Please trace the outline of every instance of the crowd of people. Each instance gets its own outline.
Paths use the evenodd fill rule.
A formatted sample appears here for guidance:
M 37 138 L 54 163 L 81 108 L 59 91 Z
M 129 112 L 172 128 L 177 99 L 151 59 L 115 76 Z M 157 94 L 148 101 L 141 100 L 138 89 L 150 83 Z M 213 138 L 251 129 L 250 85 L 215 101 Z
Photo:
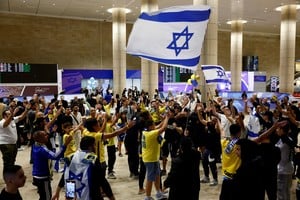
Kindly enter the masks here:
M 300 153 L 298 135 L 300 124 L 300 107 L 289 102 L 288 96 L 276 101 L 257 97 L 254 93 L 249 99 L 243 92 L 244 110 L 238 110 L 234 105 L 234 100 L 220 97 L 207 95 L 207 102 L 201 102 L 200 90 L 195 91 L 190 94 L 169 95 L 162 100 L 157 90 L 152 98 L 147 92 L 124 89 L 121 95 L 108 92 L 105 96 L 95 93 L 86 95 L 85 99 L 75 98 L 68 102 L 63 95 L 55 95 L 48 103 L 43 96 L 35 94 L 30 98 L 17 99 L 11 96 L 5 102 L 0 97 L 0 149 L 3 156 L 3 175 L 6 185 L 0 195 L 0 200 L 11 196 L 15 199 L 22 199 L 18 189 L 24 185 L 26 178 L 22 167 L 15 163 L 18 150 L 22 150 L 22 145 L 31 146 L 29 161 L 32 165 L 33 183 L 37 188 L 41 200 L 59 200 L 61 188 L 71 181 L 75 183 L 74 195 L 79 199 L 101 199 L 105 196 L 112 200 L 116 199 L 108 179 L 116 179 L 114 168 L 117 157 L 127 156 L 129 176 L 137 180 L 138 194 L 145 195 L 144 200 L 155 199 L 151 196 L 153 184 L 155 189 L 155 198 L 175 200 L 184 199 L 194 200 L 199 199 L 200 184 L 208 184 L 213 187 L 222 183 L 219 200 L 252 199 L 264 200 L 266 194 L 269 200 L 290 200 L 292 179 L 300 179 Z M 59 183 L 53 193 L 51 186 L 52 171 L 63 172 Z M 217 162 L 222 165 L 222 180 L 218 180 Z M 296 196 L 300 199 L 300 182 L 297 186 Z M 203 168 L 204 173 L 201 178 L 199 168 Z M 271 109 L 270 104 L 274 104 L 275 109 Z

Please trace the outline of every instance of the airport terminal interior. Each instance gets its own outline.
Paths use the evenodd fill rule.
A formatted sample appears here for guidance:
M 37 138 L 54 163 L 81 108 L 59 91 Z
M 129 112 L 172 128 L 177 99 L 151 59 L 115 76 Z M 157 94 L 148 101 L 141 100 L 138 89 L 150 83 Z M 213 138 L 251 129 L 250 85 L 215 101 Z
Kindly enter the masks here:
M 82 98 L 100 91 L 102 97 L 108 94 L 122 94 L 125 88 L 135 91 L 146 91 L 152 100 L 155 94 L 165 103 L 166 97 L 192 93 L 201 90 L 203 101 L 209 103 L 209 96 L 219 95 L 225 99 L 236 99 L 235 105 L 242 113 L 244 106 L 243 91 L 250 97 L 256 95 L 271 102 L 271 110 L 276 107 L 275 101 L 280 100 L 287 96 L 293 104 L 297 105 L 300 99 L 300 12 L 300 2 L 295 0 L 250 0 L 230 0 L 226 1 L 210 0 L 71 0 L 0 0 L 0 98 L 7 102 L 11 96 L 14 100 L 23 101 L 25 96 L 29 101 L 34 94 L 38 94 L 50 102 L 54 94 L 59 94 L 69 101 L 75 97 Z M 154 62 L 139 56 L 127 53 L 126 48 L 133 29 L 142 12 L 155 12 L 179 6 L 191 6 L 208 6 L 210 12 L 199 53 L 199 62 L 194 68 L 173 66 L 169 63 Z M 140 200 L 145 198 L 145 194 L 139 194 L 138 180 L 130 176 L 126 154 L 122 157 L 117 155 L 115 166 L 115 179 L 108 179 L 116 199 Z M 29 161 L 30 147 L 24 144 L 18 151 L 16 163 L 23 167 L 27 179 L 24 187 L 19 189 L 24 200 L 38 199 L 37 187 L 33 185 L 32 166 Z M 199 199 L 212 200 L 219 199 L 222 183 L 221 163 L 217 163 L 219 183 L 211 187 L 208 183 L 201 183 Z M 210 78 L 203 73 L 201 66 L 211 66 L 222 70 L 222 76 L 231 81 L 224 83 L 223 78 L 219 83 L 207 84 Z M 54 171 L 51 184 L 54 193 L 62 173 Z M 297 180 L 293 179 L 290 192 L 291 200 L 296 199 L 296 190 Z M 0 190 L 6 185 L 0 172 Z M 150 33 L 149 35 L 157 35 L 158 30 L 140 30 Z M 204 176 L 203 167 L 199 166 L 200 178 Z M 65 189 L 60 192 L 60 199 L 65 199 Z M 171 158 L 169 157 L 166 171 L 170 170 Z M 0 171 L 2 172 L 4 162 L 0 159 Z M 180 51 L 184 52 L 188 47 L 183 45 Z M 168 61 L 168 55 L 161 56 Z M 175 48 L 171 44 L 169 49 Z M 152 196 L 155 192 L 153 187 Z

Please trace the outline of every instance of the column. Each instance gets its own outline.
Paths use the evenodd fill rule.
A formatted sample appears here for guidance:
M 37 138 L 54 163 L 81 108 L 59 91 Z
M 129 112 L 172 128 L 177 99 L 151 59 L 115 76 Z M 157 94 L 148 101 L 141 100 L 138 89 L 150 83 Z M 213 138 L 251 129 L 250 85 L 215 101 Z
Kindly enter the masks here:
M 296 31 L 296 23 L 297 19 L 296 16 L 297 10 L 297 6 L 295 5 L 286 5 L 281 7 L 281 19 L 280 42 L 280 65 L 279 69 L 280 79 L 280 85 L 279 92 L 284 92 L 291 93 L 291 95 L 294 91 L 294 87 L 293 83 L 294 79 L 295 63 L 295 53 Z
M 201 54 L 200 63 L 198 67 L 196 72 L 200 77 L 199 88 L 202 94 L 202 101 L 206 101 L 206 93 L 208 92 L 210 95 L 214 95 L 214 91 L 216 87 L 216 85 L 215 84 L 211 85 L 206 85 L 204 75 L 201 69 L 201 64 L 205 65 L 207 64 L 211 64 L 215 65 L 218 64 L 218 0 L 194 0 L 194 5 L 209 5 L 211 9 L 210 19 L 209 20 L 205 37 L 204 42 L 202 46 L 202 50 Z
M 141 89 L 145 90 L 143 91 L 149 92 L 149 97 L 152 98 L 153 98 L 155 89 L 158 89 L 158 69 L 159 71 L 158 65 L 157 63 L 143 59 L 141 59 Z M 157 11 L 158 9 L 158 5 L 157 0 L 142 0 L 141 8 L 141 12 L 148 12 Z
M 121 94 L 124 87 L 125 89 L 126 85 L 126 12 L 128 12 L 128 9 L 122 8 L 113 8 L 111 9 L 112 13 L 112 30 L 113 58 L 113 90 L 114 94 Z
M 231 91 L 241 91 L 241 82 L 242 62 L 242 56 L 243 30 L 243 23 L 245 23 L 245 21 L 241 20 L 235 20 L 230 22 L 231 24 L 231 56 L 230 60 L 231 66 L 230 70 L 231 72 Z

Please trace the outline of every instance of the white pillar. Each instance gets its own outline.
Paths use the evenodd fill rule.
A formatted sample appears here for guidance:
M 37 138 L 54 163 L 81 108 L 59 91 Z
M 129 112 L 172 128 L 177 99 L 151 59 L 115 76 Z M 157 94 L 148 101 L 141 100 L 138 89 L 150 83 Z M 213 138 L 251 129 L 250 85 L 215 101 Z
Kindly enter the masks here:
M 233 20 L 235 21 L 231 21 L 231 56 L 230 60 L 231 66 L 231 91 L 241 91 L 241 82 L 242 62 L 242 53 L 243 33 L 243 23 L 245 23 L 241 20 Z
M 216 87 L 216 85 L 215 84 L 211 85 L 206 85 L 204 75 L 201 69 L 201 64 L 205 65 L 208 64 L 217 65 L 218 63 L 218 0 L 194 0 L 194 5 L 209 5 L 211 10 L 209 21 L 207 27 L 206 33 L 203 44 L 202 49 L 199 66 L 197 68 L 196 74 L 200 76 L 199 87 L 200 90 L 202 94 L 202 101 L 207 101 L 206 94 L 209 93 L 210 95 L 214 95 L 214 91 Z
M 293 93 L 294 91 L 294 84 L 293 86 L 295 67 L 295 53 L 296 31 L 296 20 L 297 22 L 296 14 L 297 12 L 296 5 L 287 5 L 281 7 L 281 21 L 280 44 L 280 66 L 279 70 L 280 78 L 280 86 L 279 91 L 282 92 Z
M 112 21 L 113 19 L 112 26 L 113 31 L 112 29 L 113 57 L 113 88 L 114 94 L 121 94 L 124 87 L 125 89 L 126 85 L 126 11 L 128 11 L 124 8 L 112 8 Z
M 141 59 L 141 88 L 145 91 L 149 93 L 150 98 L 152 98 L 154 95 L 155 89 L 158 89 L 158 64 L 154 62 L 143 59 Z M 148 12 L 157 11 L 158 9 L 158 5 L 157 0 L 142 0 L 141 11 L 142 12 Z

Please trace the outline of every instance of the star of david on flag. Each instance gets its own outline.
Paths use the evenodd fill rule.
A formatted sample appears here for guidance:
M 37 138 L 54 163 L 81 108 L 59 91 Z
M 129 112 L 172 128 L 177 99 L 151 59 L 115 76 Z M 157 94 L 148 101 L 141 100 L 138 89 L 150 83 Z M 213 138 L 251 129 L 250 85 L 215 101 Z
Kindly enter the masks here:
M 219 65 L 202 65 L 201 67 L 204 74 L 205 80 L 206 78 L 206 83 L 208 84 L 223 83 L 227 83 L 231 84 L 231 83 L 227 76 L 223 67 Z
M 201 5 L 189 5 L 187 6 L 179 6 L 162 9 L 156 12 L 142 13 L 137 20 L 134 25 L 128 40 L 127 49 L 126 48 L 127 53 L 136 56 L 156 62 L 168 65 L 182 67 L 192 69 L 196 68 L 200 60 L 201 50 L 210 14 L 210 10 L 209 6 Z
M 181 51 L 181 50 L 188 49 L 189 49 L 189 41 L 193 35 L 193 33 L 189 33 L 188 31 L 188 27 L 184 27 L 186 28 L 180 33 L 173 33 L 173 41 L 169 44 L 167 48 L 170 49 L 174 49 L 175 51 L 176 56 L 178 56 Z M 180 38 L 184 37 L 184 43 L 182 45 L 178 45 L 177 42 L 179 42 Z
M 69 176 L 71 180 L 77 180 L 77 183 L 79 183 L 79 186 L 77 185 L 76 191 L 78 194 L 80 198 L 83 190 L 86 186 L 82 181 L 83 175 L 83 173 L 76 174 L 71 171 L 69 171 Z

